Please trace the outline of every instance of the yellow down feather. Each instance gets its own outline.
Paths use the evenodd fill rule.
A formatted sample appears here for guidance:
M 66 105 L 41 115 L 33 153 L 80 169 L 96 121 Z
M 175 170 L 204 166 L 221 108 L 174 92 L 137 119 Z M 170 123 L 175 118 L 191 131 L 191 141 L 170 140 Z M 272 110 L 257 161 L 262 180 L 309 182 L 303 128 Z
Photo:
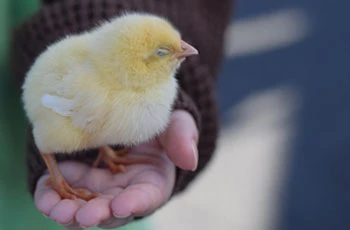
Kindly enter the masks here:
M 36 145 L 42 153 L 52 153 L 57 152 L 68 153 L 80 150 L 115 144 L 133 145 L 150 139 L 164 130 L 168 123 L 171 110 L 177 92 L 177 83 L 174 76 L 183 59 L 175 59 L 175 54 L 181 51 L 181 38 L 179 33 L 168 21 L 152 15 L 132 13 L 124 15 L 102 24 L 91 31 L 76 35 L 68 36 L 47 48 L 37 59 L 28 73 L 23 84 L 23 102 L 26 113 L 33 126 L 33 133 Z

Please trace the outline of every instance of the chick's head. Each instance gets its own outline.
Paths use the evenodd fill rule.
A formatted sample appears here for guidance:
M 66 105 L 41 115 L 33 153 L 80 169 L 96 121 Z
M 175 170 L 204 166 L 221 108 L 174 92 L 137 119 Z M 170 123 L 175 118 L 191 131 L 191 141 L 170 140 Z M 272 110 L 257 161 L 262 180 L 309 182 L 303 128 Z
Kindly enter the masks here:
M 111 23 L 109 37 L 113 39 L 113 46 L 108 47 L 108 52 L 112 55 L 113 63 L 117 63 L 118 72 L 126 73 L 127 78 L 127 82 L 140 82 L 139 85 L 146 85 L 167 79 L 173 76 L 183 60 L 189 56 L 199 54 L 196 49 L 182 40 L 179 32 L 166 20 L 156 16 L 145 14 L 138 14 L 134 13 L 125 15 L 117 19 Z

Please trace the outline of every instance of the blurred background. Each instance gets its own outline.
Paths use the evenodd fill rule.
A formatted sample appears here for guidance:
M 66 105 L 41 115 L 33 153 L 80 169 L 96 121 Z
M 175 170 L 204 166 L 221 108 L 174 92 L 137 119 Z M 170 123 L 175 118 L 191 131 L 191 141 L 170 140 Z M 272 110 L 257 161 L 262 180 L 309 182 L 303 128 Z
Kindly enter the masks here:
M 181 196 L 174 199 L 153 217 L 153 222 L 157 230 L 194 229 L 210 230 L 214 229 L 229 230 L 311 230 L 350 229 L 349 209 L 350 205 L 350 137 L 349 130 L 350 104 L 350 72 L 349 61 L 350 47 L 349 43 L 350 33 L 348 12 L 350 5 L 348 1 L 308 0 L 242 0 L 238 0 L 231 25 L 227 32 L 226 43 L 226 60 L 223 66 L 219 84 L 219 96 L 222 115 L 222 131 L 216 157 L 202 176 Z
M 348 62 L 350 31 L 347 18 L 350 3 L 344 0 L 333 1 L 321 0 L 264 0 L 238 0 L 232 22 L 227 31 L 225 50 L 226 59 L 223 65 L 218 87 L 222 124 L 222 129 L 216 156 L 204 173 L 181 195 L 176 197 L 149 219 L 155 230 L 195 229 L 210 230 L 214 229 L 229 230 L 309 230 L 350 229 L 349 213 L 350 201 L 350 172 L 348 165 L 350 161 L 350 141 L 349 128 L 350 107 L 348 103 L 350 96 L 350 70 Z M 18 94 L 13 92 L 5 56 L 9 42 L 7 31 L 36 9 L 38 1 L 22 1 L 18 4 L 5 5 L 10 1 L 0 0 L 0 154 L 0 229 L 24 229 L 29 226 L 38 226 L 34 229 L 52 229 L 53 223 L 40 217 L 26 191 L 25 176 L 23 160 L 23 134 L 24 118 L 18 100 Z M 19 217 L 14 221 L 13 216 Z

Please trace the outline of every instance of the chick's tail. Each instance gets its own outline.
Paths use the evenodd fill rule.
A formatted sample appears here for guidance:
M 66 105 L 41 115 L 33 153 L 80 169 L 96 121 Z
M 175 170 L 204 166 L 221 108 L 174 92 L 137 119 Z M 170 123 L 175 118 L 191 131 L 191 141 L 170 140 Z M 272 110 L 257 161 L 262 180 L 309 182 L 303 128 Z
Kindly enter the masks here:
M 50 178 L 46 181 L 46 185 L 52 185 L 56 192 L 60 195 L 62 199 L 74 199 L 79 198 L 87 201 L 92 199 L 98 196 L 98 194 L 97 193 L 93 193 L 85 189 L 74 189 L 67 183 L 60 170 L 58 166 L 54 155 L 52 154 L 41 153 L 41 155 L 48 169 L 50 176 Z
M 136 164 L 146 164 L 151 162 L 150 159 L 146 158 L 128 158 L 127 155 L 129 153 L 130 149 L 128 148 L 124 148 L 120 150 L 116 151 L 112 149 L 112 148 L 108 146 L 104 146 L 99 149 L 99 153 L 97 158 L 92 166 L 97 167 L 100 163 L 101 161 L 109 168 L 112 173 L 118 173 L 122 172 L 122 173 L 126 172 L 125 165 Z

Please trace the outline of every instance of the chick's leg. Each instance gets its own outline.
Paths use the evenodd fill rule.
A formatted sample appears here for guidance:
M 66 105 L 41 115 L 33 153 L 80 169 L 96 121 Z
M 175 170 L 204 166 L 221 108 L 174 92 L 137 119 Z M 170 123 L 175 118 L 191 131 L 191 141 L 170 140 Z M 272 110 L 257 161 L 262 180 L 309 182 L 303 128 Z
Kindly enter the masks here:
M 74 189 L 69 185 L 68 184 L 64 178 L 58 166 L 54 155 L 52 154 L 46 154 L 42 153 L 41 155 L 48 169 L 50 175 L 50 179 L 45 183 L 48 185 L 52 185 L 56 192 L 60 195 L 62 199 L 72 199 L 79 198 L 85 200 L 89 200 L 94 198 L 98 196 L 98 194 L 96 193 L 92 193 L 87 190 L 83 189 Z
M 99 150 L 99 154 L 94 164 L 94 167 L 97 167 L 101 160 L 102 161 L 103 161 L 110 170 L 113 173 L 126 172 L 125 165 L 136 164 L 141 164 L 148 163 L 150 159 L 144 158 L 127 158 L 127 155 L 130 149 L 126 148 L 116 151 L 111 148 L 112 147 L 106 146 L 105 147 L 101 147 Z

